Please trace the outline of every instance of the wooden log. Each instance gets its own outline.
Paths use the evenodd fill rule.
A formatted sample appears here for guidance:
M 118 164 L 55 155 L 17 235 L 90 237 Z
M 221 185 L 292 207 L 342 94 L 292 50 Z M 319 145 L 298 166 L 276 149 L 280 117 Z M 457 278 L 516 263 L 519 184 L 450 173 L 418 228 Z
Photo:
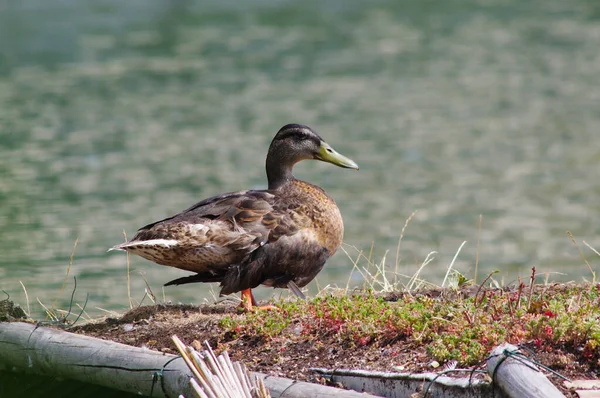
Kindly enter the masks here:
M 511 354 L 521 353 L 518 347 L 506 343 L 495 348 L 491 353 L 487 360 L 488 373 L 492 378 L 495 385 L 500 388 L 505 395 L 511 398 L 566 398 L 545 376 L 533 363 L 522 357 L 518 359 Z
M 192 397 L 189 380 L 190 372 L 183 360 L 174 356 L 72 333 L 50 328 L 40 327 L 27 323 L 15 322 L 13 323 L 0 323 L 0 369 L 16 370 L 18 372 L 77 380 L 145 396 L 162 397 L 176 397 L 182 394 Z M 157 376 L 162 373 L 162 378 Z
M 402 398 L 416 396 L 422 396 L 427 390 L 427 398 L 506 398 L 506 396 L 498 391 L 489 382 L 470 377 L 450 377 L 433 373 L 422 373 L 418 374 L 364 370 L 311 368 L 311 370 L 345 386 L 356 391 L 365 391 L 390 398 Z
M 188 397 L 194 397 L 190 382 L 192 374 L 182 358 L 172 355 L 63 331 L 20 322 L 0 322 L 0 372 L 10 371 L 58 378 L 71 379 L 145 396 L 160 397 L 176 397 L 182 394 Z M 348 398 L 365 397 L 365 394 L 340 389 L 254 373 L 263 379 L 273 398 L 325 397 Z
M 296 381 L 287 378 L 275 377 L 257 373 L 263 379 L 264 383 L 270 391 L 272 398 L 294 398 L 298 397 L 313 398 L 376 398 L 375 395 L 353 391 L 344 390 L 306 382 Z

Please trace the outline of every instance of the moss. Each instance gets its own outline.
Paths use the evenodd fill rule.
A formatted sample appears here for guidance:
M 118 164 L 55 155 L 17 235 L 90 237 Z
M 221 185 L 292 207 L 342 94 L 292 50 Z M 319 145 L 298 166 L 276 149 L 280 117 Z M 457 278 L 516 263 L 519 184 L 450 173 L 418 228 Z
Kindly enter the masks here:
M 14 304 L 12 301 L 8 299 L 0 300 L 0 321 L 6 321 L 19 320 L 27 318 L 27 316 L 23 309 L 19 306 Z

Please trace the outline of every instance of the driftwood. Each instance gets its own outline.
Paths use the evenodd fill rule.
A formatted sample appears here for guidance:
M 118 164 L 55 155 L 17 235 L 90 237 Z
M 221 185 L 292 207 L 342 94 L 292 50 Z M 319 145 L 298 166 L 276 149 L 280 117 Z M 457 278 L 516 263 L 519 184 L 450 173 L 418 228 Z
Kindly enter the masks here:
M 504 344 L 495 348 L 491 353 L 487 361 L 488 374 L 492 377 L 494 384 L 502 390 L 507 397 L 514 398 L 563 398 L 565 397 L 537 368 L 533 363 L 529 361 L 523 356 L 515 358 L 514 354 L 520 354 L 520 350 L 516 346 L 508 344 Z
M 190 381 L 192 374 L 181 357 L 107 341 L 54 329 L 18 322 L 10 323 L 0 322 L 0 372 L 13 371 L 30 374 L 77 380 L 144 396 L 161 397 L 177 397 L 182 394 L 188 397 L 195 396 L 191 388 Z M 277 377 L 271 377 L 254 373 L 263 379 L 273 398 L 319 397 L 354 398 L 365 397 L 365 394 Z
M 564 381 L 563 385 L 571 391 L 575 391 L 578 397 L 583 398 L 600 398 L 600 380 L 573 380 L 571 381 Z
M 306 382 L 299 382 L 286 378 L 269 376 L 261 374 L 257 374 L 263 379 L 273 398 L 294 398 L 298 397 L 315 398 L 377 398 L 373 395 L 367 394 L 314 384 Z
M 164 355 L 160 353 L 49 328 L 40 327 L 27 323 L 13 322 L 15 323 L 0 323 L 0 369 L 15 370 L 22 373 L 71 379 L 82 381 L 140 395 L 158 397 L 176 397 L 182 394 L 192 397 L 189 385 L 190 373 L 184 361 L 172 355 Z
M 433 373 L 423 373 L 419 374 L 362 370 L 313 368 L 311 370 L 356 391 L 365 391 L 391 398 L 400 398 L 416 396 L 423 396 L 426 390 L 428 398 L 507 398 L 501 392 L 495 391 L 491 384 L 475 377 L 450 377 Z

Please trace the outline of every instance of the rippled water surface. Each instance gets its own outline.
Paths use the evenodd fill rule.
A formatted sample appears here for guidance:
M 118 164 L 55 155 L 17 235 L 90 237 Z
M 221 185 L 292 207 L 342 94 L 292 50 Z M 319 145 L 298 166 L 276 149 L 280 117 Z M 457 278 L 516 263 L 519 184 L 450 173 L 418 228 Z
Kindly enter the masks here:
M 600 249 L 600 4 L 595 0 L 562 0 L 334 1 L 111 1 L 40 0 L 24 2 L 0 1 L 0 287 L 23 306 L 26 300 L 19 281 L 26 286 L 32 307 L 37 311 L 36 297 L 49 306 L 57 298 L 75 241 L 79 239 L 70 273 L 78 278 L 76 301 L 81 304 L 89 292 L 88 312 L 127 307 L 126 255 L 105 251 L 141 226 L 173 214 L 206 197 L 228 191 L 265 187 L 264 160 L 269 141 L 281 125 L 292 122 L 311 125 L 335 148 L 361 165 L 359 173 L 312 161 L 298 165 L 296 175 L 324 187 L 338 202 L 346 223 L 345 248 L 354 258 L 361 249 L 379 263 L 388 249 L 386 265 L 395 270 L 397 242 L 406 218 L 417 209 L 399 248 L 399 272 L 412 276 L 430 251 L 438 252 L 421 276 L 439 284 L 462 241 L 467 241 L 453 266 L 472 279 L 478 251 L 480 278 L 498 268 L 497 280 L 506 283 L 528 275 L 531 266 L 559 281 L 592 277 L 565 231 L 572 231 L 593 268 L 598 272 L 600 259 L 580 241 Z M 132 257 L 131 297 L 139 302 L 147 284 L 162 301 L 162 283 L 186 273 Z M 346 286 L 352 267 L 352 261 L 340 250 L 310 287 L 312 293 L 329 284 Z M 212 299 L 210 286 L 198 285 L 164 289 L 165 299 L 196 303 Z M 73 280 L 55 304 L 65 308 Z M 351 286 L 363 284 L 359 274 L 349 279 Z M 272 294 L 271 290 L 259 289 L 260 298 Z

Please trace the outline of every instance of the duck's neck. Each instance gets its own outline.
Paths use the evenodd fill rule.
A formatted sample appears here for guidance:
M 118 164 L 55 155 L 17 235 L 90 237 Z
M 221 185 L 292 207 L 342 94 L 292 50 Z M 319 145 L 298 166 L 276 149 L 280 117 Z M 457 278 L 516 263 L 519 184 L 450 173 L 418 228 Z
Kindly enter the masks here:
M 269 151 L 266 161 L 266 170 L 268 182 L 268 189 L 272 190 L 277 189 L 294 179 L 292 172 L 294 162 L 278 153 L 277 151 Z

